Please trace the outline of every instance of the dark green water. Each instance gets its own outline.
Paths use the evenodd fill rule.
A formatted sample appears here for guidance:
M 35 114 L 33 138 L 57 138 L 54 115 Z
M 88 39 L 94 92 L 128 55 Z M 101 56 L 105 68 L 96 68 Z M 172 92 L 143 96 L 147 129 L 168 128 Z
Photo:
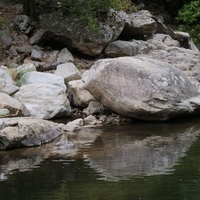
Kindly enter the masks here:
M 130 125 L 115 127 L 110 127 L 94 130 L 84 130 L 70 137 L 80 148 L 63 151 L 53 151 L 53 144 L 46 145 L 38 148 L 24 149 L 5 152 L 0 152 L 0 199 L 5 200 L 99 200 L 193 200 L 200 200 L 200 120 L 196 119 L 188 119 L 173 122 L 163 123 L 134 123 Z

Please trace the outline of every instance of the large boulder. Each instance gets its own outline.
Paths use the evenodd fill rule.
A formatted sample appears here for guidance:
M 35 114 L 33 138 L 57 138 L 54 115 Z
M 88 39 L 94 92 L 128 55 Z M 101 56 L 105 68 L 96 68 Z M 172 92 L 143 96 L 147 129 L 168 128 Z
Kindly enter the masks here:
M 168 35 L 162 34 L 153 34 L 153 35 L 146 37 L 146 41 L 141 40 L 137 40 L 133 39 L 130 41 L 117 40 L 110 43 L 109 44 L 105 49 L 105 53 L 110 57 L 133 56 L 134 56 L 138 54 L 147 54 L 153 50 L 167 50 L 169 46 L 170 47 L 180 47 L 180 45 L 178 41 L 173 39 Z
M 199 52 L 194 49 L 187 49 L 180 46 L 180 42 L 174 39 L 170 36 L 162 33 L 158 33 L 151 36 L 146 37 L 146 41 L 138 40 L 125 41 L 119 40 L 112 42 L 106 47 L 105 52 L 109 57 L 133 56 L 140 54 L 144 54 L 156 60 L 163 61 L 173 65 L 178 68 L 186 74 L 190 79 L 195 86 L 200 92 L 200 86 L 199 82 L 200 78 L 200 56 Z M 187 33 L 184 34 L 187 35 Z
M 143 35 L 154 34 L 157 30 L 157 25 L 156 21 L 152 18 L 152 16 L 150 12 L 146 10 L 142 10 L 137 12 L 133 12 L 130 14 L 128 14 L 124 12 L 119 12 L 119 16 L 123 19 L 124 23 L 124 28 L 122 34 L 123 35 L 129 36 L 138 35 Z
M 125 41 L 121 40 L 117 40 L 110 43 L 109 44 L 105 49 L 105 54 L 110 57 L 114 57 L 129 56 L 134 56 L 138 54 L 145 54 L 149 53 L 151 49 L 148 47 L 148 43 L 145 41 L 139 40 Z
M 16 148 L 27 147 L 38 146 L 52 141 L 56 138 L 60 136 L 62 134 L 60 129 L 59 128 L 58 124 L 40 119 L 26 118 L 3 118 L 5 119 L 0 119 L 0 124 L 2 124 L 0 128 L 0 150 L 11 149 Z
M 66 45 L 74 48 L 87 55 L 94 56 L 100 54 L 105 47 L 106 47 L 108 43 L 115 40 L 119 36 L 123 29 L 124 23 L 117 13 L 111 10 L 108 15 L 104 22 L 99 23 L 100 31 L 91 31 L 85 23 L 79 19 L 63 15 L 62 12 L 56 12 L 45 13 L 39 17 L 40 21 L 40 25 L 47 31 L 50 36 Z
M 122 115 L 128 117 L 146 120 L 166 120 L 172 117 L 188 113 L 192 113 L 196 110 L 198 110 L 195 106 L 199 107 L 198 102 L 199 98 L 195 99 L 198 103 L 194 104 L 188 100 L 193 97 L 197 97 L 199 95 L 198 90 L 194 87 L 185 74 L 170 64 L 145 57 L 140 57 L 136 58 L 132 57 L 120 57 L 113 59 L 103 59 L 96 62 L 89 71 L 85 72 L 83 76 L 83 81 L 85 82 L 85 86 L 88 91 L 105 106 Z
M 65 117 L 69 116 L 71 112 L 71 108 L 65 92 L 62 88 L 54 85 L 48 84 L 34 83 L 36 84 L 30 84 L 22 86 L 20 89 L 14 96 L 17 99 L 24 105 L 26 109 L 22 109 L 24 115 L 29 115 L 37 118 L 48 119 L 59 117 Z

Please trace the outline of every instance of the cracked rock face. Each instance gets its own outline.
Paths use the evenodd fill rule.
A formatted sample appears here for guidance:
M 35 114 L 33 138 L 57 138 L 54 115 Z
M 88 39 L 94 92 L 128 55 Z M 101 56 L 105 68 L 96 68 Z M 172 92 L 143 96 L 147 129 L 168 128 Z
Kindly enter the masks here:
M 196 109 L 188 100 L 199 95 L 198 91 L 192 84 L 185 74 L 178 69 L 167 63 L 151 59 L 152 58 L 142 57 L 121 57 L 113 59 L 103 59 L 96 62 L 90 70 L 83 75 L 83 81 L 85 82 L 85 86 L 88 91 L 105 106 L 118 113 L 124 116 L 146 120 L 165 120 L 183 114 L 192 113 Z

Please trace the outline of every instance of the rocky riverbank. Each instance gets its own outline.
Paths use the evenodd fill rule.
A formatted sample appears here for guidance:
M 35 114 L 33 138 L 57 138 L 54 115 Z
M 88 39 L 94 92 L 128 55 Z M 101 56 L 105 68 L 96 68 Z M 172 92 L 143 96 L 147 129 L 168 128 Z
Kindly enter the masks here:
M 15 16 L 12 24 L 0 29 L 0 40 L 6 54 L 6 59 L 1 61 L 0 76 L 0 149 L 5 149 L 39 145 L 49 142 L 63 134 L 76 131 L 84 127 L 90 128 L 110 124 L 117 124 L 131 121 L 131 119 L 150 120 L 158 121 L 189 114 L 199 114 L 200 110 L 199 80 L 200 72 L 200 53 L 187 33 L 176 32 L 166 27 L 160 17 L 152 15 L 149 11 L 141 9 L 137 12 L 130 13 L 110 11 L 106 20 L 100 24 L 101 33 L 91 32 L 76 19 L 68 19 L 59 12 L 41 13 L 38 23 L 32 20 L 27 16 L 20 14 Z M 50 125 L 48 121 L 57 118 L 72 118 L 77 118 L 65 124 L 55 123 L 55 127 Z M 20 12 L 22 7 L 18 4 L 13 6 Z M 82 59 L 77 55 L 83 55 Z

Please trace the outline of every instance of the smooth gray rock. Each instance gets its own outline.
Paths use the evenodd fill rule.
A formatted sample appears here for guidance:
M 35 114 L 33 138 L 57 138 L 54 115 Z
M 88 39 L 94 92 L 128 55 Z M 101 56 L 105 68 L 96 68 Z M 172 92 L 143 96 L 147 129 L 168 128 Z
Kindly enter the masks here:
M 116 40 L 116 41 L 109 43 L 109 45 L 105 48 L 105 52 L 107 56 L 112 57 L 130 56 L 134 56 L 138 54 L 147 54 L 150 50 L 149 46 L 148 48 L 148 43 L 144 41 L 140 40 L 124 41 L 120 40 Z
M 138 58 L 130 57 L 121 57 L 113 59 L 103 59 L 96 62 L 89 71 L 85 72 L 83 76 L 83 80 L 85 83 L 85 88 L 98 100 L 106 107 L 118 113 L 127 117 L 136 118 L 146 120 L 166 120 L 172 117 L 185 114 L 194 113 L 199 108 L 191 103 L 188 103 L 188 100 L 193 97 L 197 97 L 199 94 L 197 89 L 192 84 L 185 74 L 171 65 L 167 63 L 148 58 L 143 56 Z
M 5 126 L 4 128 L 0 130 L 0 149 L 2 150 L 26 147 L 38 146 L 52 141 L 56 138 L 60 136 L 62 134 L 58 126 L 58 124 L 40 119 L 26 118 L 3 118 L 5 119 L 0 119 L 0 121 L 4 122 Z
M 134 56 L 140 54 L 148 54 L 153 50 L 166 50 L 166 52 L 169 47 L 180 47 L 180 45 L 178 41 L 173 39 L 168 35 L 164 34 L 153 34 L 153 35 L 146 37 L 146 41 L 140 40 L 136 40 L 134 39 L 130 41 L 127 41 L 117 40 L 113 42 L 109 43 L 105 50 L 106 55 L 107 55 L 110 57 L 132 56 Z
M 43 56 L 44 52 L 42 51 L 33 49 L 31 53 L 31 59 L 35 61 L 42 61 Z
M 21 46 L 15 48 L 17 52 L 22 53 L 31 53 L 33 49 L 34 48 L 30 45 L 25 44 Z

